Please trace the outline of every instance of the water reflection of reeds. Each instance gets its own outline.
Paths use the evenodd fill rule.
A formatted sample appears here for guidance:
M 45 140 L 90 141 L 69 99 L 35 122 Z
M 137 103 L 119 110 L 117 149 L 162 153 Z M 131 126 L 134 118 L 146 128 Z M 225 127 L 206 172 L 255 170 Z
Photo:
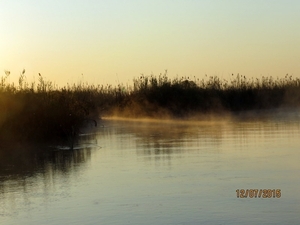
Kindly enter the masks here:
M 222 137 L 222 130 L 218 128 L 225 125 L 222 121 L 217 125 L 213 122 L 197 122 L 197 123 L 185 121 L 162 121 L 118 120 L 111 120 L 103 120 L 112 128 L 101 131 L 101 136 L 110 138 L 118 134 L 119 138 L 119 144 L 122 145 L 122 137 L 130 139 L 135 148 L 137 156 L 147 156 L 148 158 L 165 159 L 170 159 L 170 157 L 182 155 L 182 151 L 191 151 L 189 152 L 205 151 L 205 146 L 212 145 L 218 146 L 220 144 Z
M 235 140 L 233 144 L 242 148 L 247 145 L 255 145 L 255 139 L 260 143 L 263 139 L 270 140 L 277 134 L 282 134 L 286 136 L 286 134 L 294 131 L 299 133 L 300 127 L 300 121 L 297 112 L 289 112 L 286 114 L 279 112 L 278 114 L 265 114 L 258 117 L 247 115 L 237 115 L 229 119 L 214 121 L 159 121 L 127 120 L 114 121 L 106 120 L 107 129 L 100 134 L 109 138 L 117 136 L 130 139 L 136 151 L 137 156 L 141 156 L 150 159 L 170 159 L 174 157 L 182 155 L 183 151 L 193 153 L 199 152 L 204 153 L 208 151 L 218 153 L 224 151 L 224 145 L 231 144 L 231 140 Z M 122 142 L 122 138 L 119 138 L 120 146 Z
M 85 165 L 89 163 L 92 157 L 93 149 L 87 147 L 78 150 L 68 151 L 53 151 L 45 150 L 41 151 L 31 150 L 30 153 L 19 154 L 18 157 L 13 157 L 9 155 L 0 158 L 0 216 L 12 216 L 11 213 L 18 214 L 19 211 L 23 211 L 22 207 L 27 208 L 24 210 L 29 210 L 38 207 L 40 199 L 43 199 L 45 205 L 46 204 L 70 196 L 69 190 L 72 186 L 74 179 L 78 179 L 85 167 Z
M 95 135 L 82 135 L 83 142 L 95 146 L 99 144 L 104 147 L 100 150 L 101 157 L 97 157 L 93 154 L 94 148 L 84 148 L 72 151 L 49 151 L 45 149 L 39 149 L 35 151 L 24 150 L 20 151 L 3 151 L 0 160 L 0 216 L 13 212 L 26 211 L 23 209 L 19 210 L 20 205 L 28 210 L 34 207 L 38 208 L 41 201 L 47 206 L 48 202 L 58 201 L 62 198 L 74 197 L 69 189 L 78 190 L 76 184 L 80 188 L 85 185 L 85 179 L 92 184 L 97 178 L 103 191 L 110 185 L 103 186 L 103 177 L 108 178 L 111 185 L 117 186 L 124 183 L 122 178 L 129 174 L 133 182 L 139 179 L 132 175 L 132 172 L 141 169 L 148 172 L 151 168 L 143 165 L 151 165 L 169 167 L 176 167 L 174 178 L 190 173 L 185 171 L 181 175 L 178 171 L 182 170 L 192 164 L 199 166 L 199 173 L 203 170 L 202 178 L 212 177 L 223 170 L 224 178 L 231 182 L 238 177 L 230 175 L 234 167 L 244 168 L 242 164 L 246 162 L 249 157 L 259 163 L 261 169 L 270 157 L 270 153 L 274 154 L 272 159 L 280 158 L 285 155 L 285 151 L 275 151 L 279 148 L 289 141 L 296 141 L 295 137 L 300 136 L 300 121 L 297 116 L 285 117 L 274 117 L 255 119 L 249 117 L 245 118 L 239 116 L 234 119 L 221 121 L 157 121 L 153 122 L 139 121 L 132 121 L 103 120 L 103 126 L 97 130 Z M 94 157 L 97 165 L 90 168 L 89 176 L 82 172 Z M 147 173 L 141 173 L 140 177 L 147 176 Z M 113 183 L 119 179 L 123 182 Z M 257 156 L 251 154 L 252 149 Z M 282 137 L 282 141 L 277 140 Z
M 300 128 L 300 121 L 297 116 L 287 117 L 286 118 L 282 117 L 271 117 L 254 120 L 237 117 L 233 120 L 215 122 L 205 121 L 200 122 L 182 121 L 157 121 L 155 122 L 104 120 L 103 125 L 97 132 L 92 135 L 85 135 L 81 137 L 83 143 L 88 143 L 80 149 L 72 151 L 43 149 L 39 148 L 31 150 L 24 147 L 17 149 L 7 149 L 0 151 L 0 189 L 4 182 L 35 177 L 41 174 L 52 177 L 60 174 L 66 176 L 71 173 L 78 171 L 87 163 L 91 160 L 93 149 L 97 148 L 99 142 L 102 146 L 104 140 L 110 140 L 106 146 L 109 152 L 110 144 L 113 144 L 121 151 L 127 148 L 135 149 L 136 155 L 146 159 L 165 160 L 170 160 L 174 157 L 180 157 L 186 153 L 221 153 L 224 149 L 224 145 L 232 145 L 231 141 L 242 150 L 244 146 L 254 145 L 263 141 L 267 144 L 272 141 L 273 137 L 285 139 L 290 135 L 298 135 Z
M 82 166 L 90 161 L 92 156 L 92 151 L 96 148 L 97 144 L 95 141 L 95 135 L 90 135 L 81 137 L 81 140 L 78 144 L 78 149 L 74 150 L 61 150 L 52 148 L 30 147 L 17 148 L 7 149 L 0 151 L 0 190 L 4 183 L 8 184 L 13 182 L 15 180 L 24 180 L 37 177 L 42 174 L 45 177 L 52 177 L 59 174 L 66 176 L 72 172 L 73 173 L 80 170 Z

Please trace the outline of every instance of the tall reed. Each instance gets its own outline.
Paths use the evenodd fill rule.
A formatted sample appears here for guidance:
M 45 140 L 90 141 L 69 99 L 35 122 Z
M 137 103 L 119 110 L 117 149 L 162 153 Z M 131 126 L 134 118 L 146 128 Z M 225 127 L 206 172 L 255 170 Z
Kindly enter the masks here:
M 37 82 L 27 83 L 24 69 L 19 75 L 18 85 L 8 82 L 10 74 L 7 70 L 0 81 L 0 146 L 6 143 L 31 141 L 40 142 L 66 141 L 73 135 L 79 133 L 80 129 L 86 122 L 88 118 L 96 119 L 100 116 L 109 116 L 113 115 L 131 117 L 161 117 L 183 118 L 200 113 L 211 113 L 234 112 L 246 110 L 252 110 L 269 109 L 281 107 L 300 107 L 300 79 L 287 75 L 283 78 L 264 77 L 260 79 L 248 78 L 239 74 L 233 75 L 227 80 L 212 76 L 201 79 L 194 77 L 177 77 L 171 80 L 166 72 L 157 76 L 151 75 L 147 76 L 143 75 L 133 79 L 133 86 L 120 84 L 116 86 L 108 85 L 91 85 L 86 83 L 74 84 L 68 84 L 63 87 L 59 87 L 39 74 Z

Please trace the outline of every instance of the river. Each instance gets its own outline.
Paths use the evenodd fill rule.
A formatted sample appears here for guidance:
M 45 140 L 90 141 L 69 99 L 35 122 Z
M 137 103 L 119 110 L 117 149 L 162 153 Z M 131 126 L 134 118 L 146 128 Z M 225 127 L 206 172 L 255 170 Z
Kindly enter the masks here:
M 103 119 L 98 127 L 85 130 L 77 147 L 72 152 L 61 148 L 47 154 L 32 154 L 27 157 L 23 155 L 0 160 L 0 225 L 21 225 L 100 224 L 150 224 L 174 225 L 185 224 L 299 224 L 300 220 L 300 162 L 300 113 L 254 119 L 252 118 L 224 119 L 192 122 L 174 121 L 163 121 L 121 120 Z M 240 193 L 243 188 L 245 193 Z

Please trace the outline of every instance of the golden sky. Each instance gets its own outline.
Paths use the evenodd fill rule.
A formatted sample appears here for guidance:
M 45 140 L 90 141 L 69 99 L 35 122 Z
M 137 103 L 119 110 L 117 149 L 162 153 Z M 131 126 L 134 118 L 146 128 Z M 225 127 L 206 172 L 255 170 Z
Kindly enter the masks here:
M 184 76 L 202 78 L 206 75 L 227 78 L 233 73 L 239 73 L 251 77 L 269 76 L 282 77 L 287 73 L 296 77 L 300 77 L 300 66 L 299 62 L 300 54 L 300 1 L 296 0 L 218 0 L 153 0 L 149 1 L 139 0 L 91 0 L 87 1 L 79 0 L 62 0 L 58 1 L 42 0 L 2 0 L 0 4 L 0 71 L 0 76 L 5 75 L 4 70 L 11 70 L 10 81 L 15 82 L 23 69 L 28 80 L 37 80 L 38 73 L 59 85 L 83 81 L 88 83 L 101 84 L 132 83 L 132 79 L 142 74 L 146 75 L 163 73 L 167 68 L 169 77 Z

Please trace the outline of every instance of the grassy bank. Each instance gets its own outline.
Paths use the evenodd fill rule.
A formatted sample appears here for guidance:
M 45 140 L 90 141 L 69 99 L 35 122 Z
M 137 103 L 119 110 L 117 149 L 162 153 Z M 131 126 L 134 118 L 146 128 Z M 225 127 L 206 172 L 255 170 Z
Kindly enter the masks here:
M 248 79 L 240 74 L 234 75 L 228 80 L 222 80 L 217 77 L 207 77 L 200 79 L 185 77 L 169 79 L 166 73 L 158 76 L 141 76 L 134 79 L 132 87 L 120 84 L 114 87 L 110 85 L 94 85 L 82 84 L 59 87 L 49 81 L 45 81 L 43 76 L 39 74 L 38 82 L 27 83 L 24 70 L 20 75 L 18 85 L 7 82 L 10 73 L 6 71 L 0 82 L 0 144 L 4 147 L 5 143 L 33 141 L 38 142 L 68 141 L 70 137 L 75 138 L 82 127 L 92 119 L 96 119 L 101 116 L 143 117 L 162 118 L 186 118 L 192 116 L 211 113 L 220 114 L 227 112 L 237 112 L 251 110 L 271 109 L 282 107 L 300 107 L 300 79 L 287 75 L 281 79 L 269 77 L 263 77 L 259 79 Z

